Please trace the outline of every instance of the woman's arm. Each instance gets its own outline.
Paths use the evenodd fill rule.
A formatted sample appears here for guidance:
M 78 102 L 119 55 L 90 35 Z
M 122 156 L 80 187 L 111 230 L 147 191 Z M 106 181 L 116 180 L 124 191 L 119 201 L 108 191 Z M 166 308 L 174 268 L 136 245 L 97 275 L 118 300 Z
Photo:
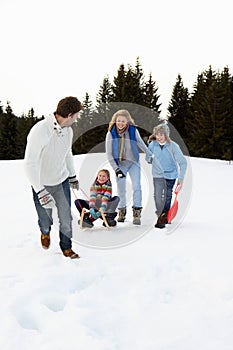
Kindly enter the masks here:
M 114 171 L 118 168 L 118 166 L 115 161 L 113 157 L 112 150 L 112 142 L 113 142 L 111 133 L 108 131 L 106 136 L 105 143 L 105 147 L 107 158 Z

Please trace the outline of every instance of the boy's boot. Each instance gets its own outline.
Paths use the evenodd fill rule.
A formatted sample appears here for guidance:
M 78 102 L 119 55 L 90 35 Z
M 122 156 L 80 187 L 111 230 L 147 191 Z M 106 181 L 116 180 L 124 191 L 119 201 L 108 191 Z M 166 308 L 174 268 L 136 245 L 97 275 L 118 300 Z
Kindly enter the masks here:
M 157 220 L 156 224 L 155 225 L 156 228 L 165 228 L 165 226 L 168 222 L 167 221 L 167 214 L 168 213 L 165 212 L 161 213 Z
M 137 225 L 141 225 L 141 214 L 142 208 L 139 208 L 133 207 L 133 224 Z
M 126 217 L 126 208 L 119 208 L 118 214 L 118 218 L 117 221 L 120 222 L 124 222 Z

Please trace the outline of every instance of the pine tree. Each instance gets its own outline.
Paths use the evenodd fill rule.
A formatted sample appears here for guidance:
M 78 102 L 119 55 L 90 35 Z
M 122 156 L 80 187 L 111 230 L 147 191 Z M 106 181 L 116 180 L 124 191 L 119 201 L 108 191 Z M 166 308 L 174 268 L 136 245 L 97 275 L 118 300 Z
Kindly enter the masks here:
M 27 140 L 27 136 L 30 130 L 34 124 L 40 120 L 42 120 L 35 117 L 34 116 L 34 111 L 32 107 L 28 112 L 28 115 L 24 114 L 19 118 L 17 118 L 17 135 L 18 139 L 17 141 L 17 145 L 19 152 L 18 151 L 20 160 L 21 159 L 24 158 L 25 149 Z
M 112 115 L 112 111 L 111 102 L 113 99 L 112 85 L 109 80 L 109 76 L 105 77 L 97 95 L 96 102 L 97 100 L 96 111 L 94 114 L 93 119 L 97 121 L 98 120 L 99 125 L 102 124 L 108 124 L 110 120 Z
M 221 155 L 222 159 L 231 160 L 233 159 L 233 89 L 232 91 L 233 85 L 233 78 L 230 76 L 228 67 L 225 67 L 223 71 L 219 76 L 219 101 L 218 106 L 219 110 L 218 112 L 220 116 L 221 124 L 219 128 L 221 128 L 220 132 L 224 134 L 220 139 L 217 145 L 218 151 Z M 224 124 L 222 124 L 222 120 L 224 120 Z
M 128 69 L 126 71 L 124 64 L 121 64 L 118 70 L 117 76 L 113 80 L 112 93 L 113 91 L 112 102 L 125 102 L 137 104 L 143 104 L 143 71 L 139 62 L 139 58 L 137 58 L 135 67 L 134 68 L 130 65 L 128 65 Z
M 0 115 L 3 114 L 3 107 L 1 103 L 1 100 L 0 102 Z
M 205 71 L 199 75 L 191 101 L 192 112 L 192 116 L 188 121 L 188 144 L 191 154 L 195 156 L 213 158 L 223 159 L 224 155 L 224 142 L 227 111 L 231 109 L 231 102 L 229 96 L 229 84 L 223 83 L 222 74 L 214 72 L 210 66 L 208 71 Z
M 73 153 L 76 154 L 84 153 L 88 152 L 88 151 L 90 147 L 91 141 L 88 135 L 90 131 L 93 127 L 93 104 L 88 93 L 86 93 L 85 96 L 83 103 L 82 101 L 83 109 L 80 113 L 80 115 L 76 123 L 74 123 L 72 127 L 73 129 L 74 134 L 73 141 L 74 139 L 73 146 Z
M 156 86 L 156 82 L 152 80 L 152 75 L 150 72 L 148 81 L 145 82 L 143 86 L 143 105 L 156 112 L 159 114 L 161 113 L 160 106 L 161 108 L 161 104 L 158 103 L 158 101 L 160 97 L 158 94 L 158 87 Z
M 97 100 L 97 107 L 104 105 L 102 104 L 107 104 L 112 101 L 113 95 L 112 89 L 112 85 L 109 80 L 109 78 L 108 76 L 104 78 L 101 86 L 100 87 L 99 91 L 97 95 L 96 102 Z
M 14 115 L 11 107 L 9 101 L 7 101 L 7 106 L 5 110 L 6 112 L 1 114 L 0 117 L 0 159 L 6 160 L 10 160 L 19 158 L 19 150 L 17 146 L 17 142 L 18 138 L 17 133 L 17 117 Z
M 143 102 L 143 88 L 144 76 L 142 68 L 138 57 L 136 60 L 136 64 L 134 68 L 133 69 L 131 65 L 128 65 L 128 70 L 126 76 L 126 102 L 134 103 L 137 104 L 141 105 Z
M 169 114 L 168 115 L 169 121 L 173 125 L 180 135 L 184 140 L 186 143 L 187 137 L 187 129 L 186 122 L 191 116 L 190 105 L 190 101 L 188 89 L 184 87 L 182 79 L 180 74 L 178 74 L 177 80 L 173 88 L 171 100 L 169 104 L 168 109 Z
M 126 100 L 126 95 L 125 91 L 126 87 L 126 73 L 124 64 L 121 64 L 118 70 L 117 75 L 117 76 L 113 78 L 113 84 L 112 89 L 113 95 L 111 101 L 112 102 L 122 102 Z

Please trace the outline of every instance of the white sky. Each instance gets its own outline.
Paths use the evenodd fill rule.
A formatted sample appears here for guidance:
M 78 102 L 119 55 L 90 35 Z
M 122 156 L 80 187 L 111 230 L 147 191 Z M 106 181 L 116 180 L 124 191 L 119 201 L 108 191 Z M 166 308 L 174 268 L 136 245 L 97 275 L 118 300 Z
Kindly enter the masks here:
M 114 1 L 100 0 L 96 1 L 58 0 L 1 0 L 0 8 L 1 18 L 0 24 L 1 42 L 0 75 L 0 101 L 5 106 L 8 99 L 15 114 L 20 115 L 33 107 L 37 116 L 53 112 L 59 100 L 68 95 L 73 95 L 83 100 L 85 93 L 89 93 L 93 102 L 105 76 L 109 75 L 111 82 L 121 63 L 135 65 L 138 56 L 147 80 L 150 72 L 157 84 L 164 115 L 177 77 L 180 72 L 185 86 L 191 91 L 198 74 L 210 66 L 215 70 L 221 70 L 227 65 L 233 74 L 232 24 L 232 14 L 230 10 L 230 0 L 218 2 L 198 0 L 191 2 L 187 0 L 169 0 L 165 1 L 145 0 L 141 2 L 124 0 Z

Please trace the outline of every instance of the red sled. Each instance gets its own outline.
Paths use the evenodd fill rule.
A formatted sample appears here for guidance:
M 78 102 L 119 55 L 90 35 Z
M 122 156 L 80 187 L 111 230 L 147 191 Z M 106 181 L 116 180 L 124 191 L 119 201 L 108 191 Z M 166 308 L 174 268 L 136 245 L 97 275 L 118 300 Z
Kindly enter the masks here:
M 175 198 L 173 203 L 168 212 L 167 219 L 168 223 L 170 224 L 172 220 L 176 217 L 178 210 L 178 202 L 177 195 L 178 197 L 178 192 L 175 188 L 174 194 L 175 192 Z

